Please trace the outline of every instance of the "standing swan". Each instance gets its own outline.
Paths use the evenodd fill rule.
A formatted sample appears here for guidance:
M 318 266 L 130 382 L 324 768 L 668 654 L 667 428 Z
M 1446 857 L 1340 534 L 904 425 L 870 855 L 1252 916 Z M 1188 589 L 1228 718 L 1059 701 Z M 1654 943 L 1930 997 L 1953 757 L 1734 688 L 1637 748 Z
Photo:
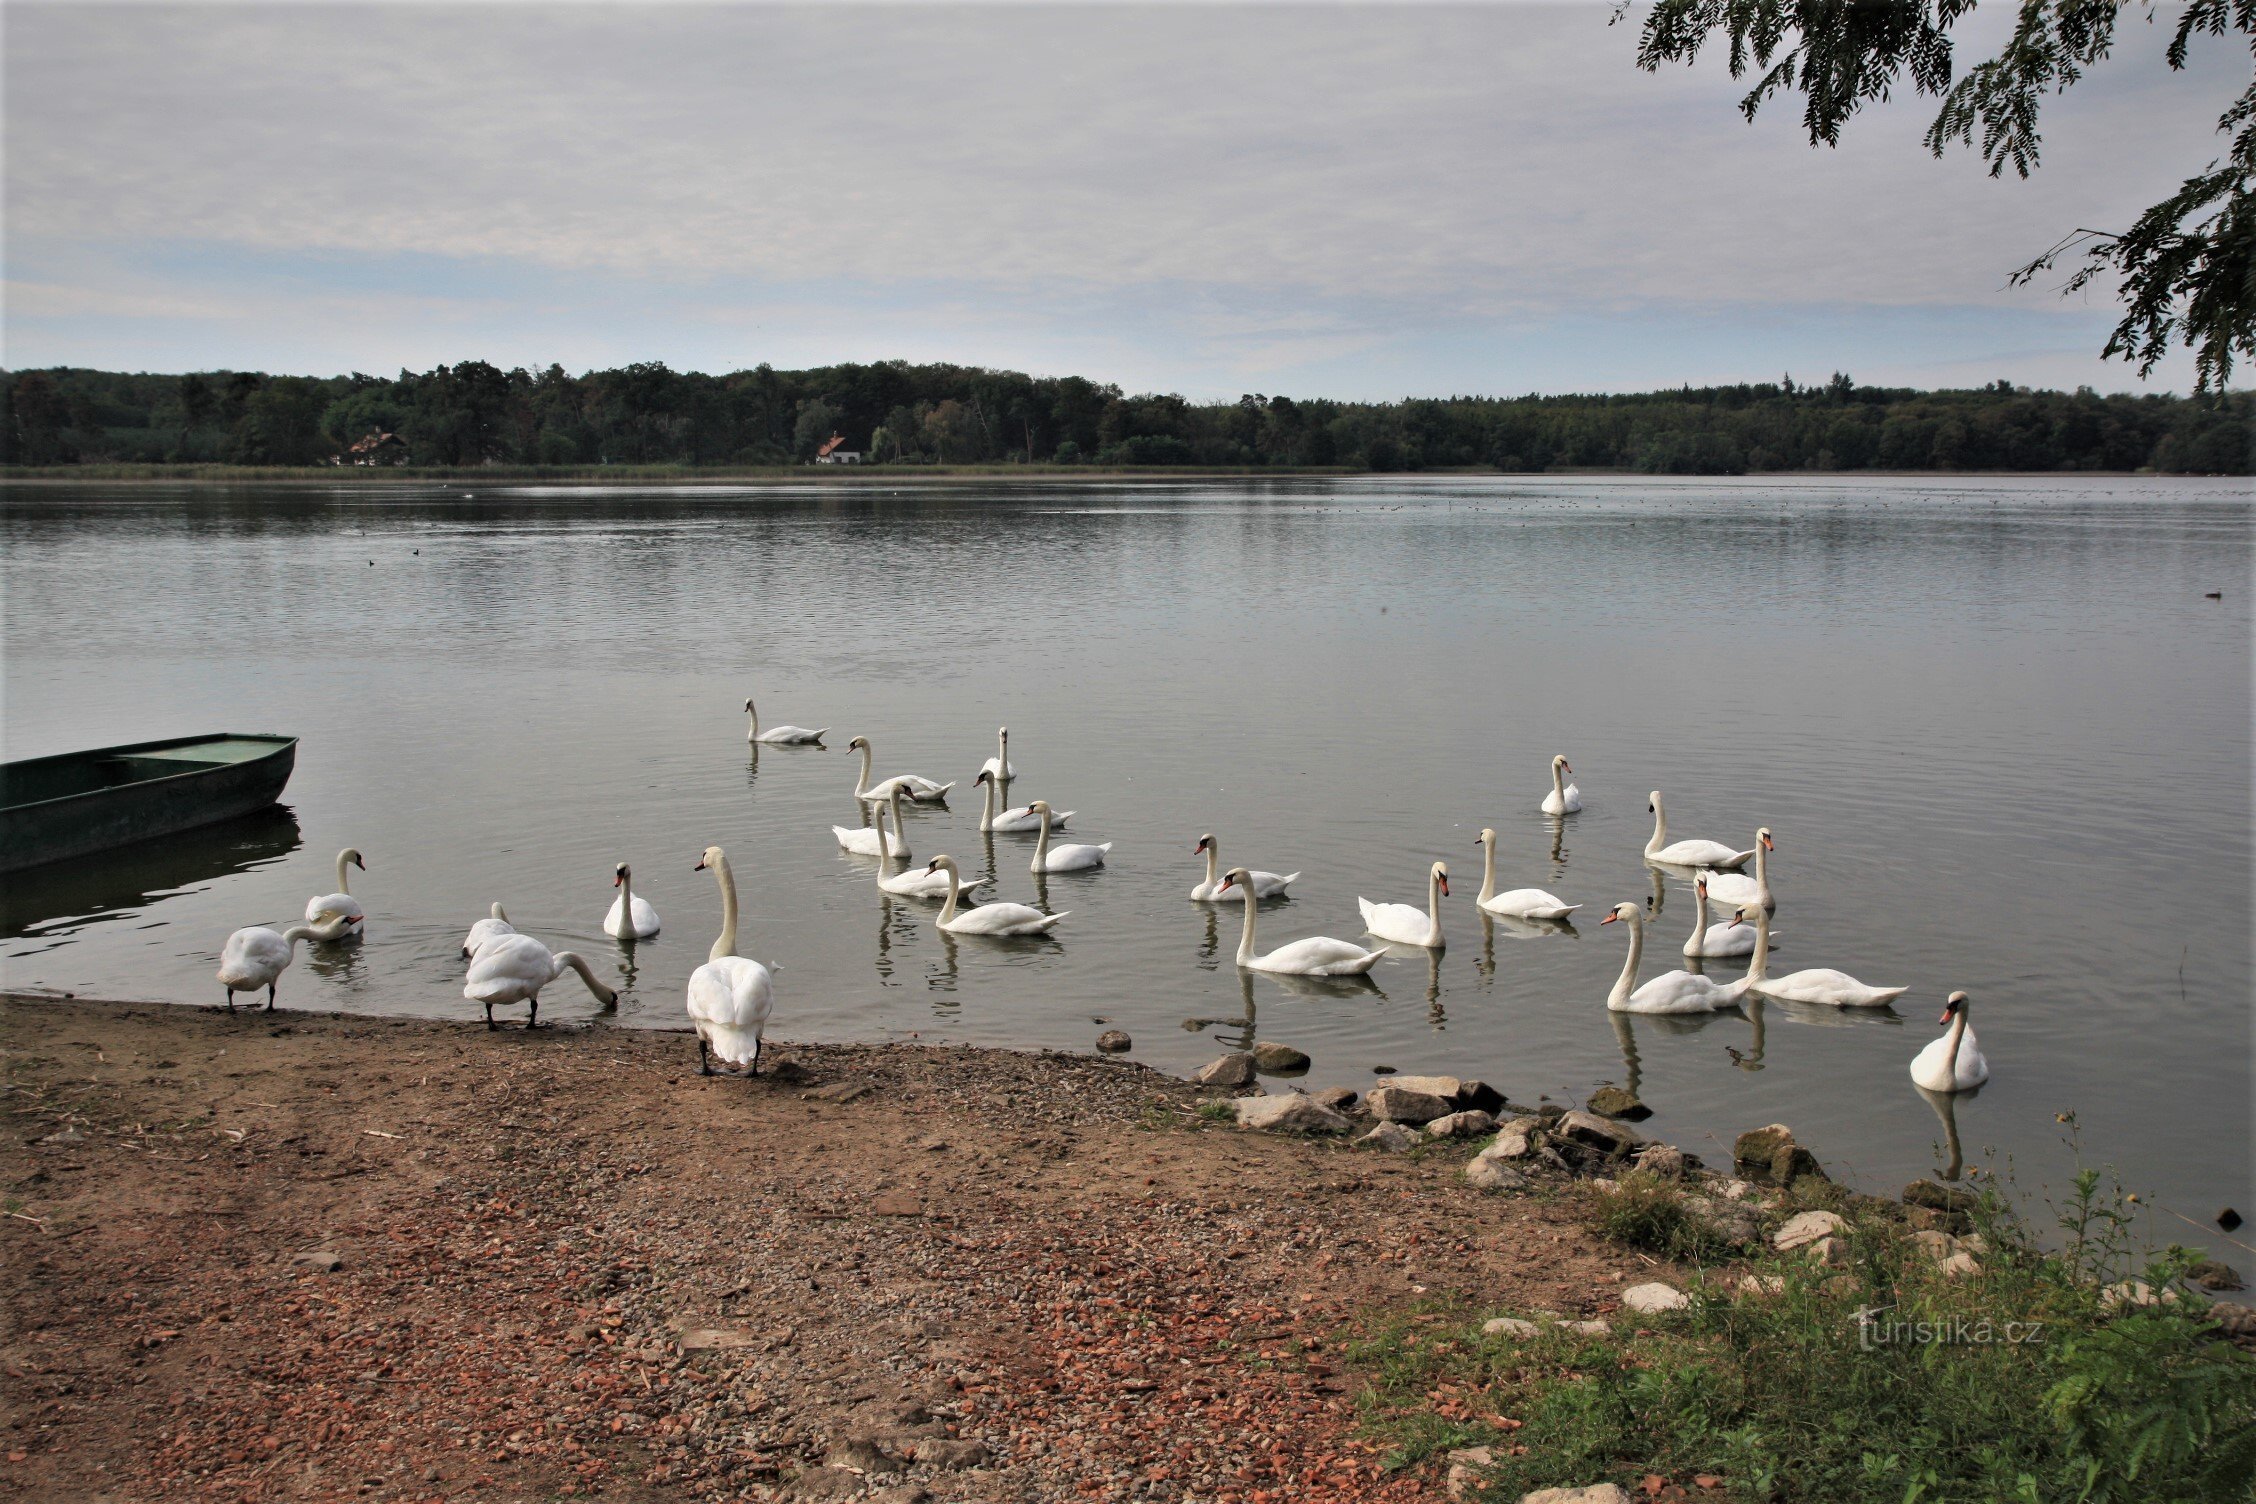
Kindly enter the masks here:
M 1194 853 L 1204 853 L 1207 877 L 1190 891 L 1192 901 L 1242 901 L 1249 892 L 1257 899 L 1287 896 L 1286 888 L 1300 876 L 1300 872 L 1284 875 L 1258 870 L 1250 871 L 1244 883 L 1225 887 L 1218 875 L 1219 853 L 1217 839 L 1210 833 L 1201 836 L 1194 847 Z
M 620 891 L 604 920 L 603 929 L 606 934 L 616 939 L 640 939 L 655 936 L 660 930 L 659 917 L 653 906 L 632 892 L 630 864 L 622 862 L 615 866 L 614 884 Z
M 1323 936 L 1303 938 L 1261 956 L 1254 953 L 1257 902 L 1243 902 L 1244 925 L 1235 963 L 1242 968 L 1282 974 L 1310 976 L 1366 975 L 1385 955 L 1384 951 L 1370 950 L 1350 942 Z M 1245 868 L 1233 868 L 1223 877 L 1224 890 L 1252 883 L 1252 874 Z
M 878 829 L 832 826 L 832 830 L 841 850 L 857 855 L 880 856 L 885 855 L 885 845 Z M 901 823 L 901 802 L 906 790 L 896 781 L 886 789 L 882 799 L 890 805 L 897 842 L 891 849 L 891 855 L 906 859 L 910 854 L 905 837 L 905 828 Z
M 606 1008 L 616 1006 L 617 993 L 598 979 L 583 958 L 570 951 L 553 952 L 531 935 L 516 933 L 490 939 L 473 957 L 467 974 L 464 997 L 483 1004 L 488 1030 L 498 1028 L 493 1017 L 493 1007 L 529 1003 L 527 1029 L 538 1028 L 538 993 L 569 969 L 577 972 L 593 996 Z
M 1712 873 L 1702 873 L 1695 881 L 1697 896 L 1694 911 L 1694 927 L 1681 952 L 1688 958 L 1727 958 L 1749 955 L 1757 948 L 1758 936 L 1754 929 L 1733 924 L 1710 927 L 1709 904 Z
M 1970 1007 L 1967 992 L 1953 991 L 1937 1024 L 1952 1024 L 1949 1033 L 1928 1043 L 1910 1064 L 1910 1074 L 1915 1084 L 1931 1092 L 1950 1093 L 1969 1090 L 1984 1083 L 1989 1078 L 1990 1070 L 1970 1026 Z
M 1631 936 L 1623 970 L 1607 999 L 1607 1007 L 1614 1012 L 1658 1014 L 1709 1013 L 1736 1003 L 1746 988 L 1746 981 L 1722 985 L 1705 976 L 1682 970 L 1665 973 L 1633 989 L 1642 954 L 1644 921 L 1641 909 L 1634 902 L 1617 903 L 1601 923 L 1628 922 Z
M 982 833 L 996 832 L 1011 833 L 1037 830 L 1042 818 L 1030 805 L 996 811 L 997 780 L 991 772 L 983 769 L 975 779 L 975 784 L 983 789 L 983 804 L 980 827 Z M 1054 828 L 1062 828 L 1076 811 L 1053 811 L 1050 822 Z
M 1569 904 L 1547 891 L 1537 888 L 1526 888 L 1497 893 L 1495 889 L 1495 846 L 1498 833 L 1492 828 L 1483 828 L 1476 843 L 1484 849 L 1484 876 L 1476 906 L 1489 913 L 1513 918 L 1534 919 L 1564 919 L 1583 905 Z
M 716 1053 L 724 1063 L 743 1066 L 747 1074 L 756 1076 L 763 1035 L 774 1004 L 771 972 L 759 962 L 736 955 L 738 900 L 733 874 L 721 847 L 707 847 L 693 870 L 712 870 L 719 885 L 722 899 L 722 927 L 705 963 L 694 971 L 687 985 L 686 1010 L 698 1035 L 700 1075 L 714 1074 L 710 1057 Z
M 1035 800 L 1028 807 L 1040 818 L 1040 834 L 1030 868 L 1033 873 L 1062 872 L 1092 869 L 1103 866 L 1113 842 L 1098 844 L 1070 843 L 1051 848 L 1049 838 L 1054 816 L 1047 801 Z
M 861 751 L 861 767 L 855 796 L 864 803 L 872 803 L 885 799 L 890 785 L 899 783 L 909 798 L 918 802 L 937 802 L 943 800 L 955 783 L 940 784 L 915 775 L 899 775 L 883 784 L 872 786 L 873 749 L 867 737 L 858 735 L 849 742 L 848 749 Z
M 348 847 L 339 853 L 336 860 L 337 891 L 327 895 L 318 895 L 308 900 L 304 916 L 308 923 L 320 922 L 325 915 L 351 920 L 364 919 L 363 906 L 349 894 L 348 868 L 354 865 L 366 870 L 361 853 L 355 848 Z
M 1018 774 L 1008 761 L 1008 731 L 1007 726 L 998 728 L 998 754 L 987 759 L 981 767 L 982 772 L 1005 781 L 1015 778 Z
M 958 912 L 958 899 L 961 888 L 959 871 L 953 857 L 942 855 L 932 859 L 926 871 L 945 874 L 948 885 L 946 902 L 936 922 L 940 928 L 951 933 L 1009 937 L 1043 935 L 1069 915 L 1070 911 L 1051 915 L 1029 905 L 1013 902 L 997 902 Z
M 1759 905 L 1767 911 L 1775 912 L 1776 902 L 1767 877 L 1767 856 L 1775 847 L 1772 831 L 1766 826 L 1758 830 L 1754 856 L 1756 875 L 1751 879 L 1742 874 L 1709 870 L 1701 873 L 1705 879 L 1704 890 L 1711 900 L 1722 906 L 1733 908 Z
M 489 941 L 500 936 L 517 933 L 499 901 L 490 905 L 490 917 L 474 922 L 463 941 L 462 954 L 465 959 L 471 957 Z
M 1648 862 L 1681 867 L 1705 867 L 1723 871 L 1736 871 L 1755 855 L 1754 850 L 1739 852 L 1714 841 L 1690 839 L 1668 843 L 1668 827 L 1661 792 L 1653 789 L 1649 795 L 1649 808 L 1655 817 L 1654 831 L 1645 848 L 1645 858 Z
M 1439 898 L 1450 894 L 1446 864 L 1436 861 L 1429 870 L 1429 905 L 1424 912 L 1409 904 L 1375 904 L 1359 896 L 1358 903 L 1367 930 L 1382 939 L 1393 942 L 1439 949 L 1445 945 L 1438 913 Z
M 1756 942 L 1743 985 L 1747 990 L 1778 1000 L 1846 1007 L 1882 1007 L 1908 991 L 1909 987 L 1875 988 L 1832 968 L 1808 968 L 1772 980 L 1767 974 L 1767 960 L 1770 946 L 1768 912 L 1753 904 L 1738 911 L 1732 927 L 1754 925 Z
M 236 1012 L 233 999 L 236 992 L 254 992 L 263 986 L 269 992 L 265 1012 L 274 1010 L 278 977 L 293 961 L 296 942 L 318 938 L 314 930 L 303 924 L 279 931 L 257 926 L 243 928 L 231 933 L 223 948 L 217 979 L 223 983 L 229 1013 Z
M 1543 814 L 1556 815 L 1580 812 L 1583 806 L 1578 786 L 1564 782 L 1564 777 L 1572 771 L 1567 759 L 1562 755 L 1555 755 L 1551 762 L 1554 789 L 1542 799 L 1541 810 Z
M 750 722 L 747 739 L 749 743 L 778 744 L 818 744 L 829 728 L 810 729 L 792 725 L 777 726 L 764 732 L 760 729 L 754 700 L 748 696 L 744 706 Z

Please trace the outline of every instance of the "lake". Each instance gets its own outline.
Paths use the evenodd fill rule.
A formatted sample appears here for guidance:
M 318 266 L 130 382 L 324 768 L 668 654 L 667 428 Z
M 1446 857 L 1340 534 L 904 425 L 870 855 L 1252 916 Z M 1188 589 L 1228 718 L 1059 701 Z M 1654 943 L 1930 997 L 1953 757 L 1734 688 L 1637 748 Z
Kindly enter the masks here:
M 6 757 L 222 729 L 303 737 L 286 812 L 8 882 L 0 939 L 6 985 L 216 1005 L 216 952 L 236 926 L 292 922 L 348 844 L 365 852 L 366 940 L 305 951 L 281 984 L 282 1007 L 469 1018 L 457 946 L 489 902 L 619 981 L 621 1026 L 682 1027 L 683 984 L 718 932 L 718 895 L 698 853 L 724 845 L 745 896 L 741 950 L 779 967 L 776 1039 L 905 1039 L 1086 1050 L 1102 1027 L 1127 1029 L 1139 1061 L 1186 1073 L 1248 1036 L 1293 1043 L 1315 1058 L 1306 1084 L 1369 1086 L 1375 1066 L 1483 1076 L 1521 1102 L 1631 1084 L 1657 1112 L 1647 1129 L 1721 1164 L 1740 1129 L 1786 1121 L 1839 1178 L 1884 1191 L 1948 1163 L 1947 1141 L 2038 1194 L 2065 1181 L 2071 1112 L 2083 1155 L 2146 1196 L 2147 1237 L 2196 1243 L 2220 1206 L 2256 1213 L 2251 1184 L 2251 513 L 2245 482 L 2106 477 L 1733 480 L 1499 477 L 904 484 L 877 474 L 841 486 L 630 488 L 490 484 L 13 488 L 4 511 Z M 1656 906 L 1643 974 L 1677 966 L 1694 895 L 1643 863 L 1651 788 L 1666 791 L 1672 838 L 1776 835 L 1777 971 L 1828 965 L 1911 992 L 1893 1008 L 1848 1012 L 1773 1003 L 1691 1020 L 1609 1015 L 1626 927 L 1596 922 L 1618 900 Z M 995 894 L 1071 912 L 1048 941 L 1010 944 L 940 935 L 933 905 L 884 897 L 829 827 L 856 824 L 854 734 L 874 740 L 879 768 L 957 782 L 950 806 L 910 815 L 911 846 L 1000 876 Z M 1239 911 L 1188 902 L 1209 830 L 1230 862 L 1305 875 L 1259 916 L 1262 949 L 1305 935 L 1361 936 L 1356 898 L 1422 903 L 1428 864 L 1448 862 L 1447 951 L 1398 950 L 1360 987 L 1239 974 Z M 1073 808 L 1072 838 L 1116 843 L 1104 871 L 1031 878 L 1029 836 L 980 837 L 973 777 L 1010 725 L 1015 798 Z M 1993 1081 L 1944 1110 L 1906 1076 L 1951 989 L 1967 989 Z M 1501 886 L 1543 885 L 1586 907 L 1564 933 L 1481 922 L 1480 828 L 1496 827 Z M 621 859 L 665 928 L 630 951 L 600 933 Z M 830 727 L 830 751 L 745 745 L 747 694 L 768 722 Z M 1539 813 L 1554 752 L 1569 756 L 1588 807 L 1560 820 Z M 592 1017 L 594 1002 L 569 975 L 544 997 L 544 1016 Z

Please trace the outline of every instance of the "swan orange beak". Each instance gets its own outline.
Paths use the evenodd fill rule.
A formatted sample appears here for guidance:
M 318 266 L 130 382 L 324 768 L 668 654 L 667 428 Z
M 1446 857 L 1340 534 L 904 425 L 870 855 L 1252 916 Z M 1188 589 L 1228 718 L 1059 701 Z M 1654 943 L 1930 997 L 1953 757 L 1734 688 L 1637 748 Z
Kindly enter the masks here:
M 1937 1021 L 1941 1025 L 1950 1023 L 1956 1011 L 1955 1005 L 1946 1005 L 1946 1008 Z
M 699 871 L 706 870 L 706 863 L 701 859 L 693 866 L 693 871 Z
M 1601 925 L 1613 923 L 1619 921 L 1620 915 L 1613 913 L 1609 913 L 1604 919 L 1600 921 Z
M 1444 896 L 1449 896 L 1450 892 L 1449 880 L 1445 874 L 1439 880 L 1439 891 Z
M 1767 850 L 1775 851 L 1775 840 L 1770 836 L 1766 834 L 1761 839 L 1762 846 Z

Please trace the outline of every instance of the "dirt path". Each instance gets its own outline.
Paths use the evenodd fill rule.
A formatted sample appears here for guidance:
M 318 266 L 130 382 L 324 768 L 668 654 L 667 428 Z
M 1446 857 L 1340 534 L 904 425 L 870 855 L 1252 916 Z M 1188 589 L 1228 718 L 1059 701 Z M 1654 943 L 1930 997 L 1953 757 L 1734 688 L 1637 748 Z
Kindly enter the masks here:
M 1416 1500 L 1433 1496 L 1432 1476 L 1383 1477 L 1354 1437 L 1353 1378 L 1342 1369 L 1336 1334 L 1353 1317 L 1459 1291 L 1497 1307 L 1596 1312 L 1652 1269 L 1590 1240 L 1560 1201 L 1474 1193 L 1455 1174 L 1463 1150 L 1396 1156 L 1207 1126 L 1187 1084 L 1110 1059 L 958 1049 L 782 1046 L 773 1077 L 699 1079 L 687 1037 L 611 1029 L 520 1031 L 421 1022 L 2 998 L 5 1312 L 0 1361 L 7 1425 L 0 1494 L 42 1501 L 845 1497 L 865 1488 L 888 1500 Z

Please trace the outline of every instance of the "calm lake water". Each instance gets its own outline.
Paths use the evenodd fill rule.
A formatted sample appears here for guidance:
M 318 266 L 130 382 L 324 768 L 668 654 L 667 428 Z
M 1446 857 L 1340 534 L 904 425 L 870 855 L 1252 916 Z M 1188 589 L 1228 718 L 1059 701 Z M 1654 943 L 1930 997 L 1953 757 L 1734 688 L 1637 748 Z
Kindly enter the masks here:
M 1369 1085 L 1375 1065 L 1482 1075 L 1521 1101 L 1631 1083 L 1658 1112 L 1649 1128 L 1719 1162 L 1741 1128 L 1784 1120 L 1839 1174 L 1882 1189 L 1938 1167 L 1947 1117 L 1906 1076 L 1949 990 L 1967 988 L 1995 1079 L 1950 1113 L 1966 1160 L 2057 1188 L 2071 1163 L 2055 1114 L 2075 1113 L 2086 1159 L 2199 1223 L 2251 1193 L 2251 502 L 2241 482 L 2103 479 L 1825 480 L 1426 479 L 904 487 L 879 478 L 841 487 L 652 490 L 517 486 L 14 490 L 4 512 L 6 757 L 222 729 L 302 736 L 287 814 L 8 882 L 0 939 L 6 984 L 214 1005 L 216 951 L 235 926 L 292 921 L 347 844 L 365 851 L 366 942 L 318 948 L 283 978 L 283 1007 L 470 1018 L 456 946 L 488 903 L 620 979 L 619 1025 L 680 1027 L 684 984 L 718 930 L 716 887 L 692 866 L 707 843 L 727 847 L 745 895 L 743 951 L 779 967 L 778 1039 L 909 1039 L 1085 1049 L 1105 1024 L 1130 1031 L 1139 1060 L 1184 1073 L 1251 1034 L 1313 1054 L 1309 1084 Z M 1689 1021 L 1608 1015 L 1627 936 L 1595 922 L 1617 900 L 1659 903 L 1644 974 L 1677 965 L 1693 894 L 1642 863 L 1652 787 L 1665 789 L 1673 833 L 1749 845 L 1759 823 L 1777 831 L 1778 971 L 1823 964 L 1913 991 L 1896 1009 L 1846 1013 L 1776 1004 Z M 952 807 L 911 816 L 913 849 L 1000 873 L 997 895 L 1072 911 L 1050 941 L 1004 944 L 937 933 L 933 905 L 883 898 L 829 828 L 859 822 L 849 737 L 873 738 L 880 769 L 958 780 Z M 1400 951 L 1363 988 L 1290 983 L 1235 970 L 1239 914 L 1187 902 L 1206 830 L 1232 861 L 1306 875 L 1260 918 L 1262 948 L 1306 934 L 1360 935 L 1356 897 L 1421 902 L 1429 862 L 1450 864 L 1446 952 Z M 1015 795 L 1077 810 L 1072 836 L 1117 843 L 1105 871 L 1032 880 L 1029 837 L 980 838 L 970 779 L 1010 724 Z M 1503 886 L 1544 885 L 1587 907 L 1569 934 L 1484 926 L 1476 908 L 1481 826 L 1496 826 Z M 599 930 L 623 859 L 666 927 L 630 954 Z M 831 751 L 745 747 L 746 694 L 769 721 L 831 727 Z M 1538 813 L 1554 751 L 1570 757 L 1588 808 L 1559 822 Z M 543 1011 L 586 1018 L 594 1004 L 568 976 Z M 2151 1237 L 2202 1240 L 2158 1210 Z

